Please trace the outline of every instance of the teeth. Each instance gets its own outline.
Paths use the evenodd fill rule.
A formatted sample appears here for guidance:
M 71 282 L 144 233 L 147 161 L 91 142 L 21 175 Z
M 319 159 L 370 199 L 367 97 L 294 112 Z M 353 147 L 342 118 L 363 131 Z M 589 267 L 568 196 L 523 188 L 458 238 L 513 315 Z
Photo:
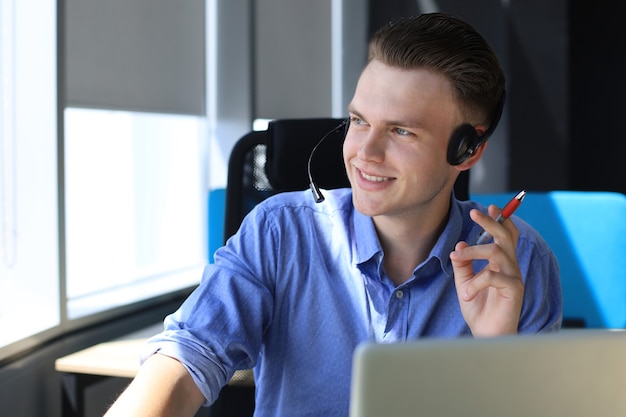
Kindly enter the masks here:
M 366 174 L 362 172 L 361 173 L 362 177 L 369 181 L 378 182 L 383 182 L 388 180 L 389 179 L 385 177 L 371 176 Z

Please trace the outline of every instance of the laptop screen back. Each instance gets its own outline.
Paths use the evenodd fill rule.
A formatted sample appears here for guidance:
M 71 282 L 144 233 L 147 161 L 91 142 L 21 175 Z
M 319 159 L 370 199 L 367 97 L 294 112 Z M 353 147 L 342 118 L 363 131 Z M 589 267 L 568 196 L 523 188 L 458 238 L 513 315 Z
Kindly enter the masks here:
M 478 339 L 426 340 L 394 344 L 364 344 L 355 351 L 352 381 L 350 417 L 402 417 L 413 416 L 436 417 L 464 416 L 553 417 L 626 416 L 626 332 L 615 332 L 585 329 L 564 331 L 556 334 Z

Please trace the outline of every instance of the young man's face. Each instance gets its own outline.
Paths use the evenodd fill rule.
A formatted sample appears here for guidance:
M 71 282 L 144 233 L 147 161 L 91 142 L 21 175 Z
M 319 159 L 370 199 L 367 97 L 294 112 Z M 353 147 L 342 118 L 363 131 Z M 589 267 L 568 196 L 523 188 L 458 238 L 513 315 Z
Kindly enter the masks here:
M 364 70 L 360 78 L 349 109 L 351 121 L 343 149 L 345 166 L 352 188 L 355 207 L 361 212 L 370 216 L 411 214 L 450 197 L 457 171 L 447 163 L 446 155 L 449 138 L 454 128 L 463 123 L 462 115 L 454 97 L 452 85 L 445 77 L 424 69 L 404 70 L 388 66 L 378 61 L 372 61 Z

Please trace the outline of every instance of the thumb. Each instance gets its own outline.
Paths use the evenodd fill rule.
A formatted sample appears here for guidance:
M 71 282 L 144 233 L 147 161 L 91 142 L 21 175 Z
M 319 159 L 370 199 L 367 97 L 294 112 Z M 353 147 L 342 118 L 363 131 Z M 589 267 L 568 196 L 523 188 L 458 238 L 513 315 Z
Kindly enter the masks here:
M 455 247 L 455 251 L 450 254 L 451 261 L 457 286 L 459 286 L 474 277 L 474 273 L 472 265 L 473 258 L 464 256 L 464 251 L 462 250 L 470 246 L 465 242 L 458 242 Z

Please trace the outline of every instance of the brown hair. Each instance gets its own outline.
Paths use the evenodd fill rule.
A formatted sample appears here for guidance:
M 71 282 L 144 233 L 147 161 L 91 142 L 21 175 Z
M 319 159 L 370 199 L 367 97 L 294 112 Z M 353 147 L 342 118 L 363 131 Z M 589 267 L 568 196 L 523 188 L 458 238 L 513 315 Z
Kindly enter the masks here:
M 377 60 L 387 65 L 403 69 L 425 68 L 445 76 L 453 84 L 459 104 L 466 110 L 466 117 L 473 115 L 482 119 L 473 121 L 488 124 L 494 120 L 503 97 L 505 78 L 497 57 L 489 44 L 473 27 L 457 17 L 441 13 L 433 13 L 401 19 L 390 23 L 377 31 L 370 42 L 368 62 Z

